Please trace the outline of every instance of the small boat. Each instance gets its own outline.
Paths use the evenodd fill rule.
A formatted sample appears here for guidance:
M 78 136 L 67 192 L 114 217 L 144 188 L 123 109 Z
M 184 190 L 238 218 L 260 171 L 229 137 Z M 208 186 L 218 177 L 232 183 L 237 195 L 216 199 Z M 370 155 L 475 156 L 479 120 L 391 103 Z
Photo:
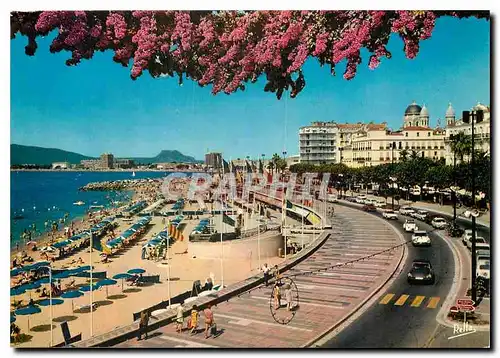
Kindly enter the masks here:
M 78 202 L 74 202 L 73 205 L 81 206 L 85 204 L 83 201 L 76 201 Z
M 133 171 L 132 176 L 133 177 L 135 177 L 136 176 L 135 171 Z
M 92 205 L 91 204 L 90 209 L 100 209 L 104 208 L 104 205 Z

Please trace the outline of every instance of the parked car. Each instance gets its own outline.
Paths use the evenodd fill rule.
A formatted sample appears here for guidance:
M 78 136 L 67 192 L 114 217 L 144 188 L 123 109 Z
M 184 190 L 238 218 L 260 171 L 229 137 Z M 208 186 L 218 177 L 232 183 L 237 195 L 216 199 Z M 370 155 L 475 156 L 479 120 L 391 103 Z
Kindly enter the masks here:
M 470 229 L 466 229 L 463 235 L 462 240 L 463 244 L 467 246 L 468 245 L 467 243 L 470 239 L 472 236 L 472 230 Z
M 477 265 L 476 274 L 477 277 L 481 277 L 484 279 L 489 280 L 490 278 L 490 265 L 489 261 L 487 262 L 483 262 Z
M 407 276 L 408 283 L 429 283 L 434 284 L 435 280 L 435 276 L 430 262 L 427 260 L 415 260 L 412 264 L 410 271 Z
M 329 194 L 327 198 L 327 202 L 333 203 L 337 203 L 338 202 L 338 198 L 337 195 L 333 194 Z
M 366 200 L 366 195 L 360 194 L 362 195 L 358 195 L 356 198 L 356 202 L 360 204 L 364 204 L 365 198 Z
M 489 249 L 489 245 L 483 237 L 477 237 L 476 235 L 476 250 L 483 249 L 481 248 L 486 248 L 488 251 Z M 472 236 L 467 242 L 467 248 L 470 250 L 472 250 Z
M 415 218 L 420 220 L 425 221 L 425 219 L 428 214 L 428 212 L 424 210 L 419 210 L 412 216 Z
M 384 210 L 382 216 L 387 219 L 391 219 L 396 220 L 398 219 L 398 215 L 392 210 Z
M 384 200 L 377 200 L 374 204 L 376 207 L 381 208 L 385 207 L 386 205 L 386 201 Z
M 376 207 L 372 204 L 368 204 L 364 205 L 362 209 L 367 212 L 374 212 L 376 211 Z
M 412 242 L 413 246 L 431 246 L 431 240 L 428 235 L 425 231 L 415 231 L 413 235 L 412 236 Z
M 403 229 L 407 232 L 413 232 L 418 230 L 418 228 L 415 221 L 412 219 L 407 219 L 403 225 Z
M 476 250 L 476 262 L 478 263 L 482 261 L 490 261 L 490 250 Z
M 432 220 L 431 224 L 434 228 L 439 229 L 443 229 L 447 227 L 448 223 L 444 218 L 440 217 L 436 217 Z
M 399 208 L 399 212 L 401 215 L 405 215 L 407 216 L 414 212 L 414 210 L 410 207 L 406 206 Z

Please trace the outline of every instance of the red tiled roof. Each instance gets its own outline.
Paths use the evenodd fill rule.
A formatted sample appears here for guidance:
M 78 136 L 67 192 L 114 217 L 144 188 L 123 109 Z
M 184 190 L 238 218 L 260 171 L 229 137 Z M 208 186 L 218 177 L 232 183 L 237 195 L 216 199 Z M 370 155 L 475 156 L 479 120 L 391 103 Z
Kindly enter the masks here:
M 386 124 L 384 123 L 380 124 L 367 124 L 367 129 L 370 130 L 384 130 L 386 128 Z

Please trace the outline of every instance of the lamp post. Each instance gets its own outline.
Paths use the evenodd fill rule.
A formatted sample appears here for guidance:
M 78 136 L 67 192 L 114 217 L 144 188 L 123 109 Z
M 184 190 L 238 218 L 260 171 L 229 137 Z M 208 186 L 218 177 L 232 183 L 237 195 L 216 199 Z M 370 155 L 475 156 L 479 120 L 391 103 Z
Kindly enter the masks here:
M 454 150 L 453 152 L 453 179 L 454 187 L 452 191 L 453 209 L 453 227 L 455 227 L 456 223 L 456 155 Z M 453 142 L 455 139 L 455 137 L 452 133 L 450 136 L 450 140 Z
M 396 144 L 396 142 L 392 141 L 394 142 L 390 143 L 391 151 L 391 160 L 392 168 L 394 171 L 394 151 Z M 392 206 L 392 210 L 394 210 L 394 194 L 395 190 L 394 185 L 394 180 L 393 182 L 391 194 Z
M 463 111 L 462 119 L 464 123 L 471 123 L 471 155 L 470 164 L 472 180 L 471 179 L 472 206 L 474 212 L 475 210 L 475 183 L 474 162 L 475 144 L 474 131 L 475 123 L 480 123 L 483 119 L 483 111 L 479 110 L 475 111 Z M 476 277 L 476 254 L 475 256 L 476 248 L 476 218 L 477 214 L 473 212 L 472 217 L 472 236 L 471 240 L 472 244 L 471 271 L 471 298 L 475 303 L 477 298 Z
M 49 300 L 50 320 L 50 347 L 54 346 L 53 345 L 53 324 L 52 326 L 53 320 L 52 301 L 52 268 L 49 266 L 41 266 L 38 268 L 47 268 L 49 271 Z

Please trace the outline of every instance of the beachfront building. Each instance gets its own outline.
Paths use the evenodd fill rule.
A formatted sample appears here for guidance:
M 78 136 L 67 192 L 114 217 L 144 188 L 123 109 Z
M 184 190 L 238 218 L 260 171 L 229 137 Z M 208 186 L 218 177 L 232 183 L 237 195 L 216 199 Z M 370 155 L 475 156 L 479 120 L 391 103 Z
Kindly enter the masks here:
M 96 170 L 101 168 L 101 163 L 102 163 L 100 159 L 92 159 L 88 160 L 81 160 L 81 165 L 86 169 L 92 170 Z
M 53 163 L 52 164 L 52 169 L 69 169 L 71 168 L 71 164 L 68 162 L 55 162 Z
M 101 165 L 102 169 L 113 169 L 114 167 L 114 158 L 113 154 L 109 153 L 104 153 L 100 155 L 101 161 Z
M 447 124 L 445 138 L 445 150 L 446 164 L 451 165 L 453 164 L 453 155 L 450 144 L 450 136 L 458 134 L 460 132 L 464 132 L 465 134 L 470 136 L 472 131 L 471 124 L 464 123 L 460 117 L 459 121 L 455 119 L 455 112 L 453 108 L 450 104 L 446 113 Z M 477 150 L 481 150 L 490 155 L 490 127 L 491 123 L 490 118 L 490 108 L 478 102 L 478 104 L 471 109 L 472 111 L 483 110 L 483 121 L 474 125 L 475 139 L 475 147 Z M 470 157 L 465 155 L 464 160 L 468 161 Z M 457 157 L 457 163 L 461 160 Z
M 310 126 L 301 127 L 299 130 L 299 159 L 301 163 L 318 164 L 322 164 L 337 163 L 337 149 L 336 145 L 338 129 L 336 122 L 313 122 Z
M 290 155 L 285 158 L 287 165 L 288 168 L 292 165 L 300 163 L 300 155 Z
M 222 168 L 222 154 L 217 152 L 210 152 L 205 154 L 205 165 L 211 168 L 216 169 Z
M 366 123 L 338 124 L 334 122 L 314 122 L 310 125 L 299 129 L 300 161 L 313 164 L 330 163 L 341 163 L 351 167 L 372 166 L 394 162 L 416 155 L 437 160 L 444 159 L 446 155 L 445 142 L 446 130 L 438 125 L 434 128 L 429 125 L 429 110 L 425 105 L 421 106 L 414 102 L 406 108 L 403 117 L 403 126 L 398 130 L 392 130 L 388 128 L 386 122 L 378 123 Z M 449 109 L 446 113 L 446 120 L 451 121 Z
M 135 162 L 133 160 L 129 159 L 120 158 L 115 158 L 113 163 L 115 168 L 128 169 L 132 168 L 135 166 Z

